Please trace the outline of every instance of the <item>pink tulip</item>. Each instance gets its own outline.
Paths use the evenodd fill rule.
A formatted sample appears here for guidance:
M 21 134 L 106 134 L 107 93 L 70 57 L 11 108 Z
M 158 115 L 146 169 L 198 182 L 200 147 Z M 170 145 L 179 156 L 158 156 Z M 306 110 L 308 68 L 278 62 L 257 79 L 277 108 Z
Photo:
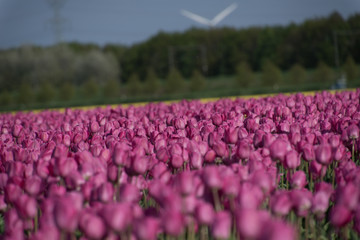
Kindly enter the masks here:
M 54 213 L 55 221 L 58 227 L 62 230 L 68 232 L 74 232 L 76 229 L 78 225 L 78 209 L 75 207 L 73 202 L 71 198 L 67 197 L 63 197 L 58 199 L 57 200 L 55 204 L 54 211 Z
M 211 232 L 213 237 L 219 239 L 228 239 L 230 236 L 231 226 L 232 224 L 231 215 L 229 212 L 225 211 L 220 211 L 216 213 L 215 216 L 214 220 L 211 226 Z
M 171 210 L 164 212 L 164 214 L 162 217 L 162 225 L 164 230 L 166 234 L 168 234 L 172 236 L 178 236 L 184 231 L 184 227 L 185 221 L 184 223 L 184 218 L 181 212 L 176 211 L 172 210 Z
M 305 217 L 308 215 L 309 210 L 311 210 L 312 204 L 312 194 L 309 190 L 305 189 L 295 189 L 290 192 L 290 198 L 293 204 L 295 211 L 298 216 Z
M 202 225 L 207 225 L 209 226 L 213 221 L 215 216 L 215 212 L 213 207 L 211 204 L 204 202 L 199 202 L 196 207 L 195 210 L 195 217 L 199 224 Z
M 277 191 L 274 196 L 271 197 L 270 201 L 270 205 L 272 212 L 274 212 L 276 215 L 283 216 L 287 215 L 290 211 L 293 206 L 288 192 L 282 191 Z
M 350 222 L 352 218 L 352 214 L 350 210 L 344 206 L 342 205 L 335 205 L 332 209 L 331 211 L 330 220 L 333 226 L 340 228 L 346 225 Z
M 236 153 L 237 157 L 239 157 L 241 159 L 248 159 L 250 155 L 251 149 L 250 144 L 245 141 L 240 141 L 237 147 Z
M 138 239 L 143 240 L 156 240 L 159 230 L 159 226 L 160 224 L 158 219 L 153 217 L 145 217 L 134 221 L 134 232 Z
M 271 144 L 270 148 L 270 152 L 271 156 L 274 161 L 278 160 L 283 161 L 288 150 L 287 147 L 287 143 L 283 140 L 278 138 Z
M 213 166 L 209 166 L 203 169 L 203 179 L 206 185 L 211 189 L 219 189 L 222 185 L 222 181 L 219 174 L 218 169 L 217 167 Z
M 123 184 L 120 186 L 119 195 L 119 201 L 122 202 L 134 203 L 138 203 L 140 199 L 140 194 L 139 189 L 135 186 L 131 184 Z
M 294 150 L 290 150 L 292 151 L 287 152 L 285 156 L 285 166 L 290 169 L 294 169 L 300 166 L 300 159 L 297 152 Z
M 324 144 L 320 145 L 316 148 L 315 153 L 316 161 L 323 165 L 328 165 L 331 163 L 332 157 L 332 153 L 331 146 L 328 144 Z
M 106 223 L 110 228 L 116 232 L 121 232 L 125 230 L 128 227 L 132 220 L 132 210 L 130 204 L 126 203 L 110 203 L 106 205 L 105 204 L 104 208 L 101 213 Z
M 263 220 L 257 210 L 251 209 L 241 209 L 236 213 L 237 229 L 237 230 L 241 238 L 248 239 L 255 239 L 259 238 L 260 235 L 263 227 L 262 226 L 262 222 Z
M 300 171 L 296 171 L 292 176 L 290 182 L 292 188 L 297 189 L 301 189 L 305 187 L 307 183 L 306 176 L 306 175 L 303 171 L 299 170 Z
M 326 192 L 322 191 L 321 191 L 314 193 L 312 204 L 312 212 L 318 216 L 321 217 L 324 215 L 327 210 L 329 206 L 329 196 Z
M 347 133 L 349 138 L 352 139 L 358 139 L 359 137 L 359 129 L 357 125 L 353 124 L 351 125 L 347 128 Z
M 79 225 L 82 230 L 88 238 L 95 239 L 102 239 L 104 236 L 106 232 L 106 227 L 103 221 L 99 216 L 89 213 L 82 213 L 79 219 Z

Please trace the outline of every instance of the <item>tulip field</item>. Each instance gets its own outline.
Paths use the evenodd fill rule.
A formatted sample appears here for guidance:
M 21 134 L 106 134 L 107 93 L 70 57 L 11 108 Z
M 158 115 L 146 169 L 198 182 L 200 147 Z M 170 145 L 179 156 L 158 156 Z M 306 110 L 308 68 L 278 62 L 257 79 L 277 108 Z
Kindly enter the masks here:
M 0 239 L 62 240 L 71 239 L 119 239 L 123 240 L 186 239 L 298 240 L 305 239 L 360 239 L 360 141 L 359 137 L 360 117 L 360 89 L 333 93 L 326 91 L 309 96 L 299 93 L 247 99 L 221 99 L 205 103 L 197 100 L 168 103 L 150 103 L 143 106 L 123 106 L 76 110 L 5 113 L 0 115 Z

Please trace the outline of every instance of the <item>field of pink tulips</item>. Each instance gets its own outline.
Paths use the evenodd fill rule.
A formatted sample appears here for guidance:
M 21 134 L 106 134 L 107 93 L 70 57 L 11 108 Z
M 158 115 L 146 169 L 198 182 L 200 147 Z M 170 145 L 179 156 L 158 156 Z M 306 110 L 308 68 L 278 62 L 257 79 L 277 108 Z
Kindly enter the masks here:
M 3 239 L 36 239 L 40 240 L 57 239 L 123 239 L 143 240 L 166 239 L 232 239 L 255 240 L 330 239 L 359 239 L 360 229 L 360 141 L 359 137 L 360 115 L 360 90 L 335 93 L 323 92 L 308 97 L 300 93 L 287 96 L 281 95 L 256 99 L 223 99 L 206 103 L 195 100 L 168 104 L 152 103 L 137 107 L 100 108 L 88 110 L 67 109 L 63 112 L 53 111 L 7 114 L 0 114 L 0 192 L 1 234 Z

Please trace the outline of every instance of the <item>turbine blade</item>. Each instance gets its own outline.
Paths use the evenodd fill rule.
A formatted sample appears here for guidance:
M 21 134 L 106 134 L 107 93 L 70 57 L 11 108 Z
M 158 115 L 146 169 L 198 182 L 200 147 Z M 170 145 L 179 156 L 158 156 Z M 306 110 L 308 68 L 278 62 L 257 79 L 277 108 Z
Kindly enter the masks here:
M 217 24 L 232 12 L 237 8 L 237 4 L 235 3 L 232 4 L 215 16 L 211 21 L 212 25 L 216 25 Z
M 210 20 L 193 13 L 186 10 L 180 10 L 181 14 L 199 23 L 210 26 L 211 25 L 211 21 Z

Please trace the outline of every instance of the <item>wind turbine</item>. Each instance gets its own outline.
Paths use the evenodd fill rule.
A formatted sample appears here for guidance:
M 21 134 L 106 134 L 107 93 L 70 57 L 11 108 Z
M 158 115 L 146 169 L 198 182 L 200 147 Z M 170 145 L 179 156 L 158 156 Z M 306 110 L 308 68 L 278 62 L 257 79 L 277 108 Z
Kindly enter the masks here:
M 234 3 L 232 4 L 219 13 L 212 19 L 211 20 L 198 15 L 191 12 L 183 9 L 180 11 L 182 15 L 191 19 L 201 24 L 206 25 L 210 27 L 214 27 L 215 26 L 238 7 L 236 3 Z

